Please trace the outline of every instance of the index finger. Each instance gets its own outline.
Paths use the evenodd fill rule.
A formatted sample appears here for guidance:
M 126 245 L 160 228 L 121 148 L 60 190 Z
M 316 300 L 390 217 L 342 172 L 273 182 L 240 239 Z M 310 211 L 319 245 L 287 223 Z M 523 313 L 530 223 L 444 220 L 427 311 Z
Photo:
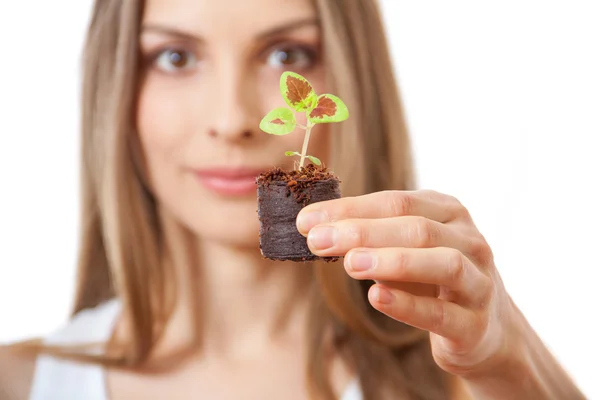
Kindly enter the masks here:
M 347 197 L 310 204 L 301 210 L 297 218 L 297 228 L 301 234 L 306 235 L 311 228 L 319 224 L 347 219 L 366 218 L 370 219 L 387 218 L 402 216 L 421 216 L 437 222 L 444 223 L 454 219 L 456 208 L 451 201 L 445 200 L 441 194 L 429 191 L 405 191 L 391 190 L 353 197 Z

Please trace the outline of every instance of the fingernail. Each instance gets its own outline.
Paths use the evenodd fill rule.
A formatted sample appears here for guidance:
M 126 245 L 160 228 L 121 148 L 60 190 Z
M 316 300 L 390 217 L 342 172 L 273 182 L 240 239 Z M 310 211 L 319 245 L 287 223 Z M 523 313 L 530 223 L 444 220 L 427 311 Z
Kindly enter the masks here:
M 300 233 L 306 233 L 310 231 L 313 227 L 322 223 L 327 222 L 327 215 L 322 211 L 311 211 L 299 214 L 297 222 L 297 227 Z
M 373 255 L 369 252 L 365 251 L 358 251 L 351 254 L 350 259 L 350 270 L 358 272 L 366 271 L 372 268 L 374 264 L 374 259 Z
M 379 287 L 375 287 L 370 291 L 372 301 L 382 304 L 388 304 L 392 303 L 393 299 L 394 298 L 392 294 L 389 290 Z
M 310 230 L 308 234 L 308 242 L 310 247 L 317 250 L 324 250 L 333 247 L 337 238 L 337 231 L 334 227 L 328 226 L 322 226 L 320 227 L 316 227 Z

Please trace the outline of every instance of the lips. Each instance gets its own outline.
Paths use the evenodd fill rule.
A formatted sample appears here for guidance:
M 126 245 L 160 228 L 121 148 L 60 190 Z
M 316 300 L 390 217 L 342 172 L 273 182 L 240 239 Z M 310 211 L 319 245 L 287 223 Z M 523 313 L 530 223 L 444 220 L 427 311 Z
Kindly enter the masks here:
M 215 168 L 194 170 L 195 175 L 203 186 L 211 191 L 221 195 L 232 196 L 239 196 L 252 194 L 256 194 L 256 185 L 255 181 L 257 176 L 269 168 L 253 168 L 249 167 L 227 168 L 220 168 Z

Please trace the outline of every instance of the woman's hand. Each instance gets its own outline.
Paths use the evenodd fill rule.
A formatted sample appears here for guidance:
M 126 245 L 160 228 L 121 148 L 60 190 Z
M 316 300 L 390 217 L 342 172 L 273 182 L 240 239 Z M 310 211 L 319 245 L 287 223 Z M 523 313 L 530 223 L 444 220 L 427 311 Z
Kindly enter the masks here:
M 432 191 L 386 191 L 362 196 L 338 199 L 309 205 L 300 212 L 297 220 L 298 230 L 306 236 L 311 252 L 324 256 L 345 256 L 344 265 L 348 274 L 356 279 L 376 281 L 369 291 L 369 300 L 373 307 L 395 319 L 430 332 L 433 356 L 440 367 L 450 373 L 463 377 L 475 399 L 584 399 L 583 395 L 536 334 L 508 295 L 496 268 L 491 250 L 463 205 L 453 197 Z
M 323 256 L 345 256 L 344 266 L 348 274 L 356 279 L 376 281 L 369 291 L 369 300 L 373 307 L 395 319 L 430 332 L 434 358 L 441 368 L 453 374 L 465 377 L 474 376 L 507 361 L 521 347 L 519 331 L 522 317 L 507 294 L 495 266 L 491 249 L 476 227 L 464 206 L 455 198 L 432 191 L 385 191 L 358 197 L 344 198 L 310 205 L 303 209 L 297 221 L 299 231 L 307 237 L 309 247 L 313 253 Z

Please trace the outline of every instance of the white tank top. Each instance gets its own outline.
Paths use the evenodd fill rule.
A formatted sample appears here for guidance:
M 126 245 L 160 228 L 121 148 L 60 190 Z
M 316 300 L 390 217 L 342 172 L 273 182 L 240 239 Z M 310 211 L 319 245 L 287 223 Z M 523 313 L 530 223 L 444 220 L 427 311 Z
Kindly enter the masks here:
M 58 359 L 43 355 L 37 358 L 30 394 L 29 400 L 110 400 L 106 388 L 105 371 L 101 366 L 77 363 Z M 96 343 L 104 343 L 110 338 L 121 307 L 117 300 L 111 300 L 96 307 L 82 311 L 73 317 L 67 325 L 45 339 L 45 343 L 56 345 L 66 345 Z M 358 380 L 357 378 L 346 389 L 340 400 L 363 400 Z M 94 351 L 100 352 L 104 349 L 100 347 Z

